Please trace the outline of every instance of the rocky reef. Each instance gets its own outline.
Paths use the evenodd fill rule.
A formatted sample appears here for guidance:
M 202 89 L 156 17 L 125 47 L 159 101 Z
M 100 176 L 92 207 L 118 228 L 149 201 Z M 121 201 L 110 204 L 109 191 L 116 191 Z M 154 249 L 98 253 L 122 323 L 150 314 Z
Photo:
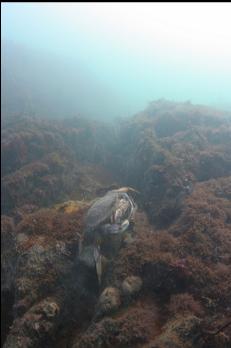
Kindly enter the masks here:
M 165 348 L 229 348 L 231 341 L 230 329 L 231 321 L 230 295 L 231 291 L 231 120 L 230 115 L 207 107 L 159 100 L 150 104 L 147 109 L 127 120 L 117 122 L 116 126 L 79 118 L 54 122 L 24 115 L 4 119 L 2 125 L 2 173 L 1 260 L 2 346 L 6 348 L 53 347 L 61 348 L 126 347 Z M 141 192 L 135 196 L 139 208 L 136 215 L 132 233 L 125 236 L 113 256 L 105 258 L 101 285 L 99 286 L 96 273 L 78 263 L 78 247 L 83 234 L 84 216 L 93 199 L 104 194 L 108 189 L 126 185 L 132 186 Z

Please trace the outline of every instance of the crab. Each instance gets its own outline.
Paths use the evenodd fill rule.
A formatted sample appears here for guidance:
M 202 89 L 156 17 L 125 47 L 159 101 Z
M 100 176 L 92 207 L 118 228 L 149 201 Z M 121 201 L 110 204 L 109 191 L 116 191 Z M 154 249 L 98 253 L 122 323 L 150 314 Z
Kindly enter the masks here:
M 102 269 L 102 257 L 100 247 L 103 239 L 109 235 L 118 234 L 123 234 L 128 228 L 134 217 L 137 207 L 132 198 L 128 195 L 128 191 L 139 192 L 129 187 L 123 187 L 121 188 L 109 191 L 106 195 L 96 200 L 89 209 L 85 218 L 85 227 L 83 241 L 80 246 L 79 255 L 80 260 L 89 266 L 96 269 L 99 284 L 101 283 Z

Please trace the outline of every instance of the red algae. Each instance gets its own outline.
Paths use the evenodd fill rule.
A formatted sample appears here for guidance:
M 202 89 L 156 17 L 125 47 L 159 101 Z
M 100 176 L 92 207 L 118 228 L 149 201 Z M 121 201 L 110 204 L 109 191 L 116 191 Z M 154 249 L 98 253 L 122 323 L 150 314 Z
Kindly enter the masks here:
M 9 321 L 4 329 L 5 348 L 26 347 L 60 347 L 86 348 L 101 347 L 188 348 L 229 347 L 230 342 L 231 242 L 230 228 L 231 218 L 231 126 L 228 118 L 223 118 L 222 112 L 186 103 L 171 103 L 164 100 L 151 103 L 148 109 L 128 120 L 121 122 L 117 136 L 103 123 L 79 119 L 53 122 L 27 117 L 4 121 L 2 147 L 3 158 L 2 193 L 3 197 L 2 234 L 2 300 L 4 305 L 10 299 L 10 306 L 5 306 Z M 105 268 L 100 288 L 95 272 L 78 266 L 78 246 L 84 232 L 84 217 L 92 199 L 119 185 L 130 185 L 141 192 L 135 198 L 139 206 L 130 238 L 124 238 L 116 255 L 105 260 Z M 112 288 L 117 297 L 116 310 L 97 316 L 98 301 L 105 288 Z M 126 292 L 123 285 L 126 279 L 138 279 L 139 291 L 132 293 Z

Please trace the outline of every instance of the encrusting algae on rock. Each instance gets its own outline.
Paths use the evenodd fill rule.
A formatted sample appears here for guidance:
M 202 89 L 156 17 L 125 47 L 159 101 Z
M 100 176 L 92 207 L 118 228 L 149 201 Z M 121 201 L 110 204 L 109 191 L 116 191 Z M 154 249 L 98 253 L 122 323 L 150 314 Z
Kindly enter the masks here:
M 77 119 L 65 124 L 20 117 L 11 122 L 3 122 L 3 169 L 2 254 L 2 302 L 4 310 L 3 343 L 4 348 L 55 347 L 91 348 L 95 347 L 194 348 L 228 348 L 230 343 L 231 243 L 230 235 L 231 211 L 231 126 L 228 118 L 224 118 L 222 112 L 185 103 L 173 103 L 162 100 L 152 103 L 148 109 L 127 121 L 122 121 L 116 136 L 99 123 L 94 124 Z M 110 190 L 122 186 L 131 186 L 141 192 L 137 199 L 138 208 L 131 238 L 125 238 L 107 261 L 100 287 L 95 271 L 78 264 L 79 243 L 84 233 L 84 218 L 92 202 Z

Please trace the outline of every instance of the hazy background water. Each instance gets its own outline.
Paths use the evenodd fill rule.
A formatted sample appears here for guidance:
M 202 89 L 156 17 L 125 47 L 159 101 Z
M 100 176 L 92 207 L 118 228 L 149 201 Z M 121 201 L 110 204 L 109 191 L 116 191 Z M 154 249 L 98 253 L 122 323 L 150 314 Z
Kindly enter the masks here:
M 206 104 L 225 109 L 231 109 L 230 93 L 231 89 L 231 3 L 172 3 L 16 3 L 6 3 L 2 5 L 2 111 L 6 114 L 25 111 L 41 115 L 62 117 L 78 114 L 109 119 L 131 115 L 144 108 L 151 100 L 163 98 L 179 101 L 189 100 L 194 103 Z

